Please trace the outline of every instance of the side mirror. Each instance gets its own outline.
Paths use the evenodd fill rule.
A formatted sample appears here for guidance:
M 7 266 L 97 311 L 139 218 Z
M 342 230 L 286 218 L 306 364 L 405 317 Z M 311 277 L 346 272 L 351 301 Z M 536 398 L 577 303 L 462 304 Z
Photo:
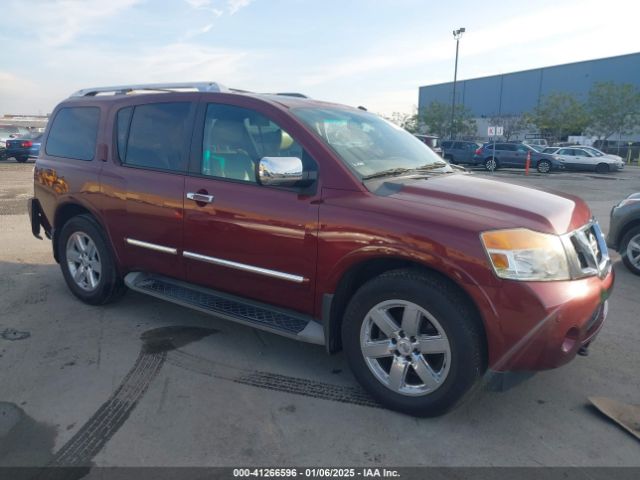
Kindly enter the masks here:
M 263 157 L 259 162 L 257 176 L 259 183 L 266 186 L 291 187 L 303 187 L 311 185 L 316 178 L 315 172 L 304 172 L 301 158 L 296 157 Z

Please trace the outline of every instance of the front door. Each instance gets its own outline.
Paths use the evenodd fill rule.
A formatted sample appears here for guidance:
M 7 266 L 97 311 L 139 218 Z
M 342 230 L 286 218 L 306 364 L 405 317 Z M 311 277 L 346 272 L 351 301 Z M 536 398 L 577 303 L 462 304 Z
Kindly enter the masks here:
M 317 188 L 278 188 L 262 186 L 256 180 L 257 165 L 261 157 L 285 156 L 301 158 L 306 170 L 317 170 L 317 165 L 294 139 L 278 125 L 256 110 L 227 104 L 203 104 L 197 121 L 190 172 L 186 179 L 184 253 L 187 278 L 191 282 L 221 291 L 276 305 L 284 306 L 309 314 L 313 313 L 313 297 L 316 266 L 319 192 Z

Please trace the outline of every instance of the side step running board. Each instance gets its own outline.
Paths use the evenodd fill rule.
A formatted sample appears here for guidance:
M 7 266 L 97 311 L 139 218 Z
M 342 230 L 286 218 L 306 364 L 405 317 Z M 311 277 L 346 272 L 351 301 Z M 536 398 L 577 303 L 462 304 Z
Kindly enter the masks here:
M 125 276 L 125 283 L 130 289 L 218 317 L 299 340 L 320 345 L 325 345 L 324 331 L 321 324 L 307 316 L 257 302 L 244 299 L 180 281 L 157 275 L 140 272 L 132 272 Z

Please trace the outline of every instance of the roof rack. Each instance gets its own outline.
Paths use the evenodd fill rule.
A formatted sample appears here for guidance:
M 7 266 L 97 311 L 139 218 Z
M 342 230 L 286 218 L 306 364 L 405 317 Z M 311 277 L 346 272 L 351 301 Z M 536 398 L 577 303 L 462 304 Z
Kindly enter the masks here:
M 281 96 L 287 96 L 301 98 L 310 98 L 306 95 L 301 93 L 293 92 L 279 92 L 275 94 Z
M 116 95 L 124 95 L 136 91 L 155 91 L 160 92 L 165 91 L 169 92 L 190 89 L 202 92 L 227 92 L 231 90 L 226 87 L 216 82 L 185 82 L 183 83 L 167 83 L 145 84 L 124 85 L 118 86 L 102 87 L 82 89 L 73 93 L 71 97 L 95 96 L 101 93 L 112 93 Z

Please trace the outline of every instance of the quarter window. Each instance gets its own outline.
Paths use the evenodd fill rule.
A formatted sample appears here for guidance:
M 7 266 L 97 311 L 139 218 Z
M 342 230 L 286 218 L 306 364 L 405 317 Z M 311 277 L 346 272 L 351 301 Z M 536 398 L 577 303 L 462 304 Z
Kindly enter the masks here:
M 189 122 L 192 104 L 188 102 L 176 102 L 141 105 L 134 107 L 132 115 L 128 108 L 118 112 L 117 129 L 119 155 L 124 164 L 132 166 L 174 171 L 184 171 L 186 166 L 186 155 L 187 145 L 190 139 Z
M 99 107 L 67 107 L 59 110 L 54 119 L 48 137 L 45 150 L 48 155 L 86 161 L 93 160 L 95 154 L 100 111 Z

